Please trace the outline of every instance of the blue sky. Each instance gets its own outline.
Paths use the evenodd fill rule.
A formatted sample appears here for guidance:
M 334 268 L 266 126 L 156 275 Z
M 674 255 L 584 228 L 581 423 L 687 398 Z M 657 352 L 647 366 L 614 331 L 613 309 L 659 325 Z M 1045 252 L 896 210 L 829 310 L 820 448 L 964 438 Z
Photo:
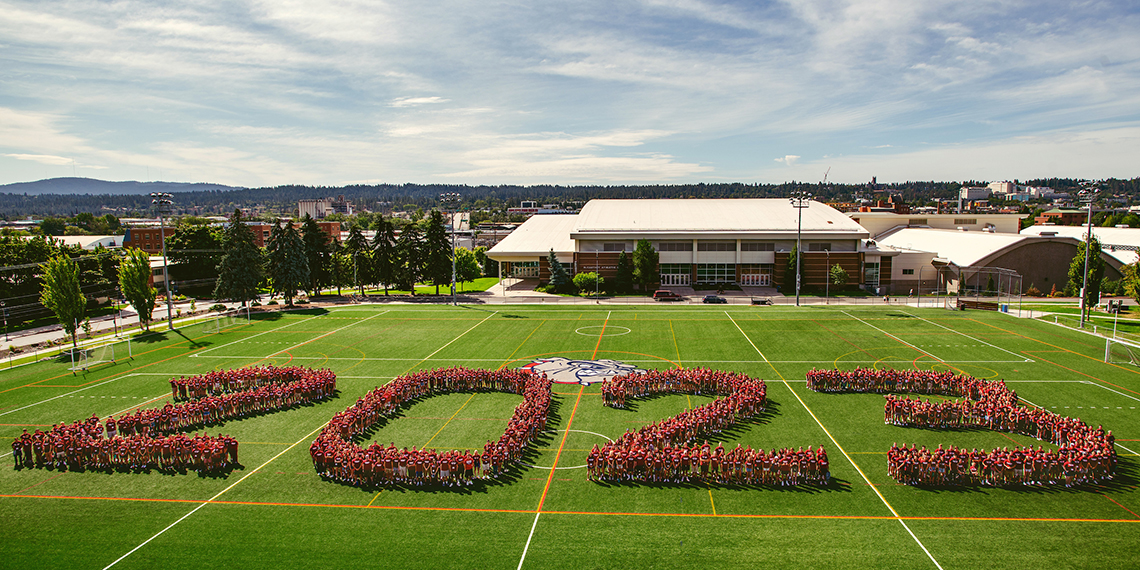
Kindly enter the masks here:
M 1140 177 L 1140 6 L 1134 2 L 819 0 L 731 2 L 679 0 L 540 2 L 407 2 L 286 0 L 180 1 L 93 0 L 0 1 L 0 184 L 72 175 L 114 180 L 169 180 L 240 185 L 385 183 L 586 184 L 819 181 L 827 170 L 834 181 L 997 180 L 1049 177 Z

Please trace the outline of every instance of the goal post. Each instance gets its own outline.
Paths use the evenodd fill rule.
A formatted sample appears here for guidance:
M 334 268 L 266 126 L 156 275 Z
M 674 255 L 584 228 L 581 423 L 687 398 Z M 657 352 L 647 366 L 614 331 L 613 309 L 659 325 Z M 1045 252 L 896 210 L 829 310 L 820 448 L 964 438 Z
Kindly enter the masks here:
M 219 333 L 236 326 L 248 325 L 250 322 L 250 315 L 248 307 L 231 310 L 217 315 L 206 322 L 203 328 L 203 332 L 207 334 L 212 334 Z
M 1124 341 L 1120 339 L 1107 338 L 1105 350 L 1105 363 L 1128 364 L 1135 366 L 1140 366 L 1140 345 L 1132 342 Z
M 130 336 L 124 340 L 118 339 L 96 345 L 77 348 L 69 351 L 72 363 L 69 369 L 71 371 L 87 370 L 99 364 L 106 363 L 115 363 L 118 359 L 133 358 Z

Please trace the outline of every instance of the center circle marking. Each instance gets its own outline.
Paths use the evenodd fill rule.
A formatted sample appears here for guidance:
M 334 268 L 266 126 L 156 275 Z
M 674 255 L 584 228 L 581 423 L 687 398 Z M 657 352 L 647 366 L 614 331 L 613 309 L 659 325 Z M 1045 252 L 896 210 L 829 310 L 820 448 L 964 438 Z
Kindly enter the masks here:
M 632 330 L 626 327 L 614 325 L 606 326 L 597 325 L 591 326 L 581 327 L 575 330 L 575 333 L 584 336 L 600 336 L 604 334 L 609 334 L 612 336 L 619 336 L 629 334 Z M 618 329 L 622 332 L 610 332 Z M 593 329 L 597 329 L 597 331 L 593 333 Z
M 598 436 L 605 439 L 610 442 L 614 441 L 607 436 L 594 432 L 579 430 L 546 430 L 550 433 L 566 432 L 567 431 L 575 433 L 581 433 Z M 555 470 L 559 470 L 578 469 L 587 467 L 586 463 L 578 466 L 556 467 Z M 530 467 L 540 469 L 550 470 L 552 468 L 548 466 L 541 466 L 520 462 L 520 464 Z

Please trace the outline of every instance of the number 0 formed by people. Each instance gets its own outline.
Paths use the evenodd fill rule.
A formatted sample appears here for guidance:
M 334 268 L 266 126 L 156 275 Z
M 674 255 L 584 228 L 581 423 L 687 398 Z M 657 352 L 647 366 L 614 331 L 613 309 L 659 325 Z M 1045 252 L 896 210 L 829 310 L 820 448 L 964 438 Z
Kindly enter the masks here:
M 886 396 L 885 422 L 901 426 L 942 429 L 978 427 L 1029 436 L 1058 445 L 1057 451 L 1030 446 L 979 451 L 939 445 L 936 449 L 895 444 L 888 452 L 888 472 L 898 482 L 911 485 L 953 486 L 1003 486 L 1095 484 L 1112 478 L 1115 473 L 1117 460 L 1112 433 L 1100 427 L 1092 428 L 1079 419 L 1062 416 L 1040 408 L 1019 407 L 1017 395 L 1001 381 L 988 381 L 948 372 L 883 370 L 859 368 L 852 371 L 812 370 L 807 373 L 807 386 L 814 391 L 834 393 L 881 393 Z M 964 399 L 940 403 L 893 396 L 902 393 L 950 396 Z

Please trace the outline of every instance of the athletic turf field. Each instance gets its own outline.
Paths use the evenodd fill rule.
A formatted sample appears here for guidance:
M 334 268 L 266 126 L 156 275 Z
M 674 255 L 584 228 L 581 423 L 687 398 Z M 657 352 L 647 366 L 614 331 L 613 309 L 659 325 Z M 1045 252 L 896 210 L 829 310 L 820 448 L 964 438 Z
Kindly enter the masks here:
M 0 436 L 6 438 L 57 422 L 118 413 L 137 406 L 160 406 L 169 395 L 169 377 L 265 363 L 329 367 L 338 374 L 338 399 L 227 424 L 220 430 L 239 438 L 242 468 L 219 478 L 159 473 L 15 471 L 7 454 L 0 470 L 0 516 L 5 534 L 0 558 L 6 568 L 344 568 L 348 567 L 499 568 L 793 567 L 798 568 L 1122 568 L 1140 564 L 1140 494 L 1136 489 L 1140 457 L 1140 369 L 1103 364 L 1104 341 L 1047 323 L 980 311 L 952 312 L 940 309 L 813 307 L 468 307 L 387 305 L 272 313 L 219 334 L 204 334 L 200 325 L 134 343 L 135 358 L 72 375 L 62 363 L 44 363 L 0 372 Z M 621 411 L 601 406 L 599 386 L 557 385 L 549 435 L 531 450 L 528 467 L 513 469 L 506 480 L 459 490 L 407 488 L 365 491 L 321 480 L 313 469 L 307 448 L 325 422 L 372 388 L 408 371 L 446 366 L 517 367 L 546 356 L 618 360 L 644 368 L 707 367 L 743 372 L 766 380 L 771 408 L 759 420 L 723 434 L 724 447 L 826 446 L 834 481 L 829 488 L 748 488 L 696 485 L 612 485 L 589 482 L 583 467 L 587 450 L 596 443 L 710 400 L 682 395 L 649 398 Z M 884 426 L 882 395 L 820 395 L 804 389 L 804 372 L 813 367 L 951 368 L 982 378 L 1004 378 L 1027 405 L 1042 406 L 1113 430 L 1120 445 L 1120 473 L 1109 486 L 1077 489 L 923 489 L 898 485 L 886 475 L 885 452 L 893 442 L 988 447 L 1036 443 L 1032 438 L 986 431 L 945 432 Z M 378 442 L 444 448 L 478 447 L 500 435 L 520 395 L 483 393 L 446 395 L 419 401 L 372 434 Z

